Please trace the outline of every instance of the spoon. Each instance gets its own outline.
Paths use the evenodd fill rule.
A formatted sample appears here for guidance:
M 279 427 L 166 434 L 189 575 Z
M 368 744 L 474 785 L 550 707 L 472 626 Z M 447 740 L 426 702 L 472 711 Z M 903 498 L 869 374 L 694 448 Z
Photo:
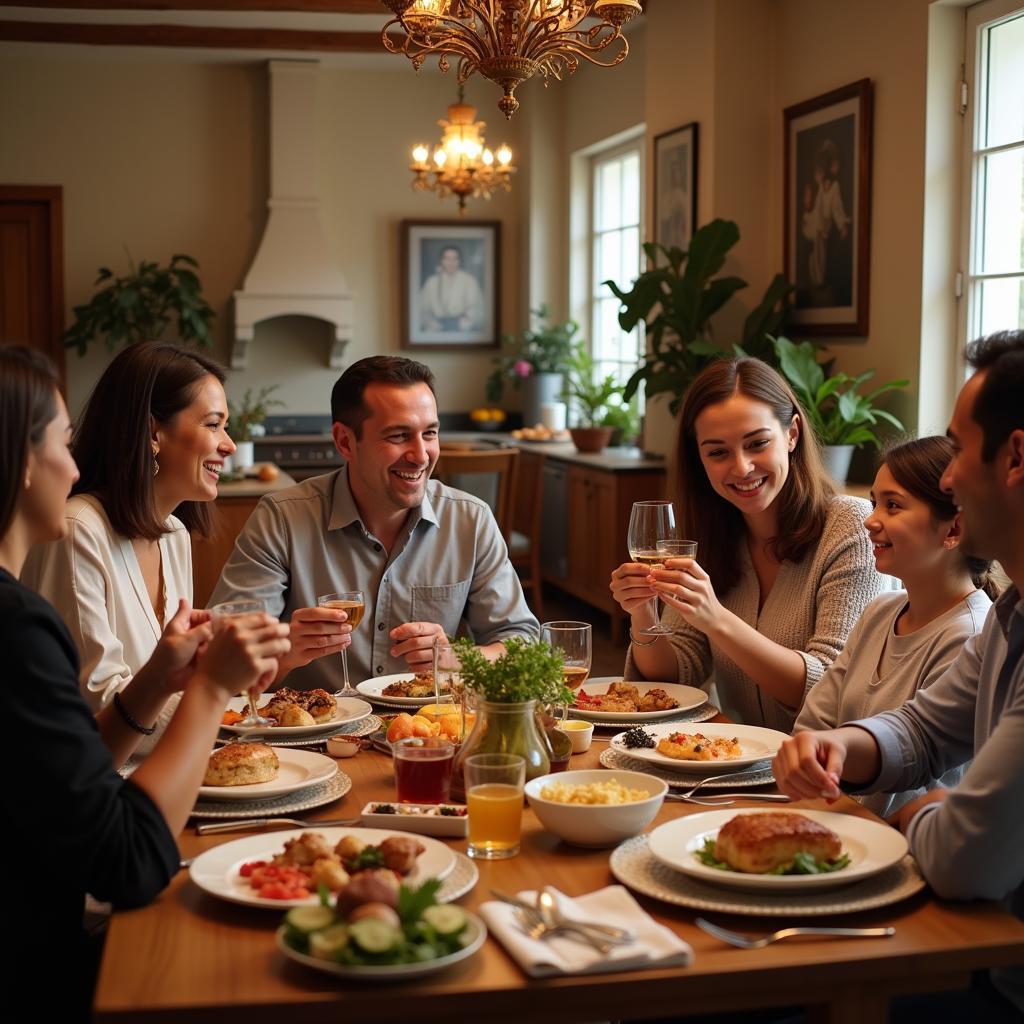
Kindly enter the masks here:
M 537 898 L 537 911 L 543 924 L 552 931 L 559 930 L 577 935 L 599 952 L 606 956 L 611 950 L 613 943 L 606 938 L 602 938 L 589 928 L 577 924 L 566 918 L 560 914 L 553 898 L 547 891 L 540 891 Z

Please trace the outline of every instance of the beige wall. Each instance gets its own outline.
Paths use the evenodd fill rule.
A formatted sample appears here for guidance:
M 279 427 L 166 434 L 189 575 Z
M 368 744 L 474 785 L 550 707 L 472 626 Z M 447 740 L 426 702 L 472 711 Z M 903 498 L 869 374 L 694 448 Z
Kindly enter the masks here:
M 241 284 L 263 228 L 267 190 L 267 85 L 263 65 L 71 56 L 66 48 L 50 48 L 41 56 L 0 62 L 0 182 L 62 185 L 64 189 L 66 308 L 89 299 L 97 267 L 104 263 L 120 274 L 127 269 L 126 245 L 134 257 L 165 261 L 173 252 L 187 252 L 199 259 L 206 293 L 217 314 L 217 355 L 227 360 L 232 323 L 230 296 Z M 354 296 L 354 338 L 345 354 L 347 362 L 375 352 L 399 350 L 401 334 L 399 292 L 400 220 L 452 219 L 455 205 L 409 189 L 408 152 L 412 142 L 437 138 L 436 122 L 455 97 L 454 75 L 415 74 L 404 66 L 397 72 L 358 72 L 323 68 L 319 96 L 319 173 L 326 231 Z M 325 412 L 336 372 L 327 367 L 328 343 L 321 323 L 284 320 L 260 326 L 250 351 L 250 368 L 229 378 L 229 395 L 274 381 L 291 412 Z M 467 219 L 502 221 L 502 327 L 510 331 L 520 327 L 520 202 L 515 192 L 488 203 L 472 202 Z M 437 372 L 441 408 L 466 409 L 480 403 L 493 352 L 429 353 L 424 357 Z M 518 150 L 521 120 L 507 124 L 495 105 L 498 93 L 488 82 L 473 81 L 466 93 L 488 125 L 488 142 L 508 141 Z M 68 353 L 69 400 L 77 411 L 109 357 L 102 346 L 83 359 Z

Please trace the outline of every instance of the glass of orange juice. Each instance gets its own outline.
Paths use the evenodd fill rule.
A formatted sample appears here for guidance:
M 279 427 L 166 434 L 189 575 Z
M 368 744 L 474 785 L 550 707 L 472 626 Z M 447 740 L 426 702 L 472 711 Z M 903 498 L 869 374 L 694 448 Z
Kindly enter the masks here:
M 464 762 L 464 774 L 469 823 L 469 857 L 481 859 L 503 859 L 519 854 L 525 779 L 525 759 L 518 755 L 498 753 L 470 755 Z

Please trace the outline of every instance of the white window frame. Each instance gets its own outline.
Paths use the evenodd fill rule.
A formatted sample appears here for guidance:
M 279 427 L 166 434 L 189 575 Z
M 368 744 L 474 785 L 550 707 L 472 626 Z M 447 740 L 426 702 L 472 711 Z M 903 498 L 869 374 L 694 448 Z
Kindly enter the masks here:
M 979 308 L 977 298 L 982 283 L 987 280 L 1024 276 L 1020 273 L 980 273 L 976 212 L 979 200 L 980 171 L 985 156 L 1018 148 L 1024 143 L 1018 142 L 980 148 L 981 115 L 988 101 L 987 84 L 979 71 L 985 67 L 986 30 L 1024 12 L 1023 0 L 984 0 L 968 9 L 966 14 L 963 88 L 966 100 L 964 134 L 960 237 L 960 269 L 957 292 L 959 301 L 958 332 L 956 358 L 961 378 L 964 371 L 964 353 L 967 343 L 981 333 Z

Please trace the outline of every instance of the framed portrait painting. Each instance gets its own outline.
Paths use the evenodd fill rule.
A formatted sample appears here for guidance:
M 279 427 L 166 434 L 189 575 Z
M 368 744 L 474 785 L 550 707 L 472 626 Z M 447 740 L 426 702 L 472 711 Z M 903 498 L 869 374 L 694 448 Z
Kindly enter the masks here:
M 680 127 L 655 136 L 653 143 L 654 185 L 653 217 L 654 223 L 654 241 L 668 248 L 675 247 L 686 250 L 694 230 L 697 207 L 696 181 L 698 146 L 698 127 L 696 121 Z
M 403 348 L 485 348 L 498 346 L 500 272 L 500 223 L 496 221 L 466 223 L 462 221 L 402 221 L 402 242 Z
M 791 322 L 792 332 L 822 335 L 867 335 L 869 320 L 870 218 L 872 110 L 871 81 L 864 79 L 811 100 L 784 109 L 785 269 L 788 279 L 796 286 Z

